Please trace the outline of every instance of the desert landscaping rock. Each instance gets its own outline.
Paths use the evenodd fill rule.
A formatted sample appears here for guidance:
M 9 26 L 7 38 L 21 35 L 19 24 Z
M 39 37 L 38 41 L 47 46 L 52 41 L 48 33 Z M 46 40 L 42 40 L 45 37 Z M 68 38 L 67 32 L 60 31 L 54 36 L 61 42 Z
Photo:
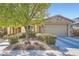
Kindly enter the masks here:
M 5 50 L 51 50 L 53 49 L 46 44 L 37 40 L 26 40 L 23 42 L 19 42 L 15 44 L 11 45 L 4 49 Z

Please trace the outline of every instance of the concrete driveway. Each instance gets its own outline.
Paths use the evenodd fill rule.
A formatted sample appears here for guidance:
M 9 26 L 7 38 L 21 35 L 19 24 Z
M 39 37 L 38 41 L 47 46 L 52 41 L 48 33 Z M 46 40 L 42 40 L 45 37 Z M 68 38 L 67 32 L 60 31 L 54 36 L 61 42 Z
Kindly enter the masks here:
M 4 48 L 8 47 L 9 43 L 8 40 L 3 40 L 5 41 L 0 42 L 0 50 L 1 52 Z
M 79 57 L 79 39 L 77 39 L 73 37 L 58 37 L 55 45 L 59 48 L 62 53 L 66 55 L 73 55 L 77 56 L 78 55 Z

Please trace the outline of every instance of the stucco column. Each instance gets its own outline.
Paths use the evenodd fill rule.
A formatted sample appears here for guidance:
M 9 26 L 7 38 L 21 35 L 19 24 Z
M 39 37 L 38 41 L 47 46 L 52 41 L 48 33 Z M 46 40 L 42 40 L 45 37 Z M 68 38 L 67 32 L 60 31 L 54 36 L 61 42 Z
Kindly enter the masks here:
M 24 27 L 21 27 L 21 33 L 25 33 L 26 32 Z
M 7 30 L 7 34 L 13 34 L 13 28 L 12 27 L 8 27 Z
M 39 26 L 35 25 L 35 32 L 39 32 Z
M 8 27 L 7 30 L 7 34 L 10 34 L 10 27 Z
M 72 36 L 72 32 L 71 34 L 72 29 L 72 25 L 68 25 L 68 36 Z

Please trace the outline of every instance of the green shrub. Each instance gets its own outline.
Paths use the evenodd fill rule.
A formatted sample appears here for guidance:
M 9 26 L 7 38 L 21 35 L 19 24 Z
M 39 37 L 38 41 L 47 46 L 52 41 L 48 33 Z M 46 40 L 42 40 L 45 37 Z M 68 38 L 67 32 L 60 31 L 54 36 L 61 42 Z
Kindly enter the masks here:
M 26 34 L 28 37 L 28 38 L 32 38 L 36 37 L 35 34 L 37 33 L 31 31 L 24 33 L 22 33 L 14 34 L 19 38 L 26 38 Z
M 26 33 L 20 33 L 16 34 L 19 38 L 25 38 L 26 37 Z
M 0 38 L 3 37 L 3 33 L 0 32 Z
M 35 38 L 36 36 L 35 35 L 36 33 L 31 31 L 29 32 L 28 33 L 28 37 L 31 38 Z
M 0 32 L 0 38 L 4 38 L 2 37 L 6 35 L 6 32 Z
M 7 37 L 9 40 L 10 44 L 14 44 L 18 42 L 18 39 L 25 38 L 26 37 L 26 33 L 19 33 L 12 35 L 8 35 Z
M 56 38 L 56 36 L 51 34 L 43 33 L 38 33 L 40 34 L 36 34 L 37 39 L 48 44 L 55 44 Z
M 12 35 L 8 36 L 8 39 L 10 44 L 14 44 L 18 42 L 18 37 L 15 35 Z

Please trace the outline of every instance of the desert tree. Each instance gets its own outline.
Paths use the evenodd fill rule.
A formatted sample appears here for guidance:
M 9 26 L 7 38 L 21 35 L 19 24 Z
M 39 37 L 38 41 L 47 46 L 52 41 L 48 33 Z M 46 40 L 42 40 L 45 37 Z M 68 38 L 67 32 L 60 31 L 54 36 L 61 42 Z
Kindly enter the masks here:
M 36 24 L 40 26 L 40 25 L 44 24 L 44 21 L 46 20 L 44 20 L 47 15 L 48 7 L 49 9 L 50 4 L 46 3 L 1 3 L 0 6 L 0 27 L 6 27 L 4 28 L 11 27 L 19 27 L 24 26 L 27 33 L 28 28 L 27 30 L 27 28 L 29 25 Z

